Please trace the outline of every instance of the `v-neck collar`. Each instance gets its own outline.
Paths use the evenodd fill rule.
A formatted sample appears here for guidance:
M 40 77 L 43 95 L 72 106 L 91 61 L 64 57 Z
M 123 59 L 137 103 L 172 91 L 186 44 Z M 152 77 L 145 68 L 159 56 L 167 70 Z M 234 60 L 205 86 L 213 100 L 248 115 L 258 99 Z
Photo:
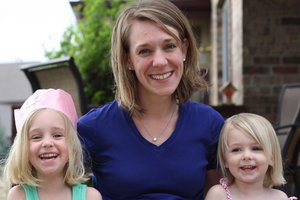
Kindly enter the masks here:
M 180 129 L 182 122 L 182 118 L 184 114 L 184 110 L 182 105 L 179 105 L 179 115 L 176 124 L 175 129 L 167 140 L 160 145 L 158 146 L 150 142 L 142 136 L 142 135 L 136 126 L 132 118 L 132 116 L 130 116 L 128 112 L 122 109 L 123 114 L 129 125 L 132 131 L 132 132 L 142 144 L 150 148 L 155 151 L 161 151 L 165 149 L 174 142 L 174 141 L 178 136 L 179 132 L 178 130 Z

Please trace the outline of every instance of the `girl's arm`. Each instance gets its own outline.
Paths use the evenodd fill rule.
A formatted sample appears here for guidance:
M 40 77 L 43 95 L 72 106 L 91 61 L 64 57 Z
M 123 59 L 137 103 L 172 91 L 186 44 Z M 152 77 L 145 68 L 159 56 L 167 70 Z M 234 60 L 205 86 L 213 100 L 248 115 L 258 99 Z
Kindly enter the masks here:
M 220 170 L 218 169 L 211 169 L 213 170 L 208 170 L 206 173 L 206 178 L 205 183 L 204 194 L 206 194 L 211 187 L 218 184 L 220 179 L 222 178 L 222 174 Z
M 7 196 L 7 200 L 25 200 L 25 194 L 23 188 L 19 185 L 12 187 L 9 191 Z
M 96 189 L 92 187 L 87 187 L 87 198 L 85 199 L 90 200 L 102 200 L 102 197 L 99 191 Z
M 205 198 L 205 200 L 227 200 L 227 197 L 226 192 L 222 186 L 220 185 L 216 185 L 212 187 L 211 187 L 207 193 L 207 194 Z

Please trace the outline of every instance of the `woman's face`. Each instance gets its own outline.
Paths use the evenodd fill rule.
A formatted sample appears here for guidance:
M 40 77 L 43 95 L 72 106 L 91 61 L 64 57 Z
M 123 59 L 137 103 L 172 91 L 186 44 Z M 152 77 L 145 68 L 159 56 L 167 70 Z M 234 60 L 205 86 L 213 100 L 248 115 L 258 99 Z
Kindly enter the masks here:
M 186 55 L 186 50 L 188 46 L 187 40 L 181 43 L 179 43 L 170 35 L 162 30 L 156 23 L 149 20 L 143 21 L 135 20 L 131 27 L 129 39 L 129 45 L 130 49 L 127 67 L 135 72 L 138 80 L 139 95 L 144 98 L 162 96 L 171 96 L 176 89 L 181 79 L 183 72 L 183 61 Z M 168 29 L 177 36 L 179 36 L 177 31 L 174 28 L 167 26 Z

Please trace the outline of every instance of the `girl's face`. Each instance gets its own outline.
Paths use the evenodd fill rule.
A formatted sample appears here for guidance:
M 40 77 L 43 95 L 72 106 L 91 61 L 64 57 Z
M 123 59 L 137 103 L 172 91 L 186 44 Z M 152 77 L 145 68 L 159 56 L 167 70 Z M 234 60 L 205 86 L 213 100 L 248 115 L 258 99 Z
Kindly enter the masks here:
M 64 168 L 68 160 L 68 151 L 66 141 L 66 136 L 64 120 L 62 116 L 55 111 L 50 109 L 46 109 L 39 112 L 33 119 L 31 123 L 29 130 L 29 160 L 32 165 L 36 170 L 38 177 L 40 177 L 58 174 L 64 174 Z
M 228 148 L 225 152 L 225 167 L 228 168 L 231 173 L 235 178 L 236 183 L 240 182 L 245 183 L 258 183 L 262 184 L 266 173 L 268 169 L 269 165 L 273 165 L 271 158 L 267 157 L 261 145 L 257 143 L 254 139 L 242 131 L 235 128 L 231 128 L 228 133 Z
M 186 51 L 188 44 L 187 40 L 180 44 L 170 35 L 165 32 L 154 22 L 148 20 L 142 21 L 135 20 L 132 24 L 129 39 L 129 43 L 130 49 L 128 61 L 128 67 L 135 71 L 136 76 L 139 81 L 139 94 L 148 97 L 153 96 L 171 96 L 176 89 L 181 79 L 183 72 L 183 60 L 185 59 Z M 178 32 L 174 28 L 167 26 L 168 29 L 173 33 L 178 36 Z

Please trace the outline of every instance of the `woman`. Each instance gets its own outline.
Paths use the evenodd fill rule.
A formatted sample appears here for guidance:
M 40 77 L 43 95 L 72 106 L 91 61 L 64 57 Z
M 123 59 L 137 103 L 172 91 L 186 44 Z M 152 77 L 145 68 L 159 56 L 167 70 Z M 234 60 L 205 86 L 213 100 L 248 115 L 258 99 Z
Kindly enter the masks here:
M 216 146 L 220 130 L 223 123 L 223 118 L 209 106 L 188 101 L 194 91 L 207 87 L 207 84 L 199 74 L 197 48 L 191 28 L 186 18 L 176 6 L 166 0 L 144 0 L 131 5 L 121 12 L 114 28 L 112 37 L 111 60 L 116 86 L 116 100 L 98 108 L 92 110 L 78 121 L 78 130 L 89 156 L 87 160 L 93 172 L 93 184 L 101 193 L 104 199 L 203 199 L 204 187 L 217 183 L 218 178 L 215 174 L 216 164 Z

